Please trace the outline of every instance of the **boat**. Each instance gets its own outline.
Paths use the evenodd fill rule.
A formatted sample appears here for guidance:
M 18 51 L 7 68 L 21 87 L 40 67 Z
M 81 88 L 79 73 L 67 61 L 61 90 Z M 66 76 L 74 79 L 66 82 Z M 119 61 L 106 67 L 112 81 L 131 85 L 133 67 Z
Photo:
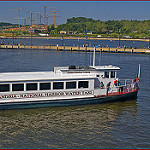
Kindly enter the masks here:
M 136 80 L 134 79 L 118 79 L 117 74 L 120 69 L 119 67 L 111 65 L 95 66 L 95 52 L 96 48 L 94 46 L 93 59 L 93 65 L 89 66 L 76 66 L 72 65 L 64 67 L 54 67 L 54 71 L 34 72 L 16 72 L 0 73 L 0 110 L 11 109 L 38 108 L 41 107 L 57 107 L 78 105 L 97 104 L 108 102 L 117 101 L 122 101 L 132 99 L 136 99 L 139 88 L 138 83 L 140 75 L 140 65 L 139 68 L 139 72 Z

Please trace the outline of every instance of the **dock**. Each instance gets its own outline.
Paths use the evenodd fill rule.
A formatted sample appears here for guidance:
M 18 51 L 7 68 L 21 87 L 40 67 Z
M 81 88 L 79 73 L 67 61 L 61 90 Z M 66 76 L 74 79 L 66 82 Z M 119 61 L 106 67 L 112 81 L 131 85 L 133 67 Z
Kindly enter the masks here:
M 48 50 L 65 51 L 70 51 L 87 52 L 92 52 L 94 48 L 92 47 L 88 47 L 72 46 L 37 46 L 21 45 L 0 45 L 0 49 L 9 49 L 13 50 L 17 49 L 28 50 L 26 49 L 35 50 Z M 150 49 L 140 49 L 136 48 L 138 49 L 132 48 L 114 48 L 106 47 L 100 48 L 102 47 L 97 47 L 96 50 L 96 52 L 100 52 L 115 53 L 129 53 L 134 54 L 132 53 L 146 54 L 150 54 Z

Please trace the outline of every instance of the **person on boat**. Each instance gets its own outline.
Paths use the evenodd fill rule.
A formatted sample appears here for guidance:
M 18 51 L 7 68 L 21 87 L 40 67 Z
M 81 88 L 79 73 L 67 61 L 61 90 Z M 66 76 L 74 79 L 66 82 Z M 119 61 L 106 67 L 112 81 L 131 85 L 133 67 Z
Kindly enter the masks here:
M 107 85 L 107 87 L 110 87 L 111 82 L 110 81 Z
M 138 86 L 139 78 L 138 75 L 134 81 L 135 85 L 134 83 L 134 88 L 136 88 L 137 90 Z
M 118 87 L 120 85 L 120 81 L 118 79 Z
M 135 80 L 138 84 L 139 79 L 138 75 Z
M 123 87 L 119 87 L 119 93 L 120 95 L 123 91 Z
M 103 82 L 100 83 L 100 88 L 103 88 L 104 86 Z
M 138 83 L 139 79 L 138 75 L 134 80 L 135 83 Z
M 110 86 L 111 82 L 110 81 L 107 85 L 107 96 L 109 91 L 110 90 Z

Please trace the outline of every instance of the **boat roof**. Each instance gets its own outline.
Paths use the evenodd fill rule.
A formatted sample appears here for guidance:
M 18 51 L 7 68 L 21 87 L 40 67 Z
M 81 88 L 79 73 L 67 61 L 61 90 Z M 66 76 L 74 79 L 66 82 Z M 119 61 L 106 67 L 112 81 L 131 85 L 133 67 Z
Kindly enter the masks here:
M 91 66 L 92 67 L 97 70 L 120 70 L 120 68 L 116 66 L 110 65 L 106 66 L 93 66 L 95 67 Z
M 0 82 L 4 82 L 17 81 L 34 81 L 51 80 L 59 80 L 76 79 L 85 79 L 86 76 L 86 80 L 88 78 L 93 78 L 94 76 L 95 75 L 91 74 L 84 73 L 76 75 L 78 74 L 71 75 L 73 74 L 62 75 L 61 73 L 55 73 L 51 71 L 49 71 L 44 72 L 18 72 L 4 73 L 0 73 Z
M 99 71 L 114 70 L 120 70 L 120 68 L 116 66 L 111 65 L 103 66 L 76 66 L 70 65 L 72 66 L 62 67 L 54 67 L 54 72 L 61 71 L 65 71 L 74 70 L 78 71 L 76 70 L 89 71 Z
M 38 81 L 47 80 L 59 80 L 76 79 L 85 79 L 95 78 L 95 75 L 97 71 L 112 70 L 118 70 L 121 68 L 114 66 L 97 66 L 93 67 L 89 66 L 90 67 L 54 67 L 54 73 L 53 71 L 35 72 L 14 72 L 4 73 L 0 73 L 0 82 L 20 81 L 35 81 L 40 80 Z M 72 69 L 73 68 L 75 69 Z

